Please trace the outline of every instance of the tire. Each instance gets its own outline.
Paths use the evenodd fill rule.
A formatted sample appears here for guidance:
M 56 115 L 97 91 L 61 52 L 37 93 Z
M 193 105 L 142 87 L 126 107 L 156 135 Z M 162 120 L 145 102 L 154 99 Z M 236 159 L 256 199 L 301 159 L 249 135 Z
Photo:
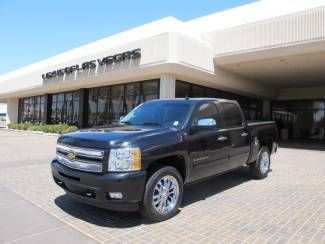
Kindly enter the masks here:
M 180 174 L 176 168 L 169 166 L 163 167 L 152 173 L 148 179 L 145 188 L 144 198 L 143 199 L 140 210 L 143 217 L 153 222 L 158 222 L 166 220 L 172 217 L 177 214 L 179 208 L 182 201 L 183 191 L 183 180 Z M 166 188 L 162 187 L 164 184 Z
M 270 153 L 269 149 L 265 146 L 263 146 L 259 151 L 257 159 L 255 162 L 249 165 L 250 167 L 250 172 L 251 176 L 257 179 L 263 179 L 267 177 L 270 169 L 270 163 L 271 165 L 270 157 Z

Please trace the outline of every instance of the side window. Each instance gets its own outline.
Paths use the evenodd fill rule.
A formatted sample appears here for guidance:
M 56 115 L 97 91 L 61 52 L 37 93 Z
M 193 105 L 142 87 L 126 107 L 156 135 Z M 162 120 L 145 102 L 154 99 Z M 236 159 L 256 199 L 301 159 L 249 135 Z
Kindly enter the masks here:
M 220 126 L 220 115 L 216 105 L 212 103 L 205 103 L 207 104 L 202 104 L 197 110 L 194 117 L 193 124 L 193 125 L 197 125 L 214 126 L 217 128 L 221 127 Z
M 232 103 L 222 103 L 221 106 L 222 106 L 224 122 L 225 123 L 225 127 L 229 128 L 230 127 L 241 127 L 243 124 L 243 119 L 240 110 L 237 105 L 236 105 Z

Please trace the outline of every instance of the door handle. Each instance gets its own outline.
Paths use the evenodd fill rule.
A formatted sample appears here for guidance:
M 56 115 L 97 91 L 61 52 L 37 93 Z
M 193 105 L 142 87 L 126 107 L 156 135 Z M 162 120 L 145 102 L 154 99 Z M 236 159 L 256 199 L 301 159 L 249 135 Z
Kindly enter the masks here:
M 220 142 L 223 142 L 227 140 L 228 138 L 229 137 L 221 136 L 216 139 Z
M 249 136 L 248 135 L 248 133 L 244 132 L 240 135 L 243 137 Z

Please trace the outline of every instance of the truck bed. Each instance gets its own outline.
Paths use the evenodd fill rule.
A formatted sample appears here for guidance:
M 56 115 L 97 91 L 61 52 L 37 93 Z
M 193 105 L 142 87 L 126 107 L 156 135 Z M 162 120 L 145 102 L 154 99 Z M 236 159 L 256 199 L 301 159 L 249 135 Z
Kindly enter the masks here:
M 276 142 L 278 138 L 278 133 L 277 126 L 275 122 L 276 121 L 247 121 L 247 125 L 250 136 L 251 146 L 251 151 L 250 156 L 248 162 L 252 162 L 256 160 L 256 156 L 257 156 L 260 145 L 255 143 L 267 142 L 269 141 Z M 276 149 L 275 144 L 273 144 L 271 149 L 269 147 L 270 153 L 274 153 Z

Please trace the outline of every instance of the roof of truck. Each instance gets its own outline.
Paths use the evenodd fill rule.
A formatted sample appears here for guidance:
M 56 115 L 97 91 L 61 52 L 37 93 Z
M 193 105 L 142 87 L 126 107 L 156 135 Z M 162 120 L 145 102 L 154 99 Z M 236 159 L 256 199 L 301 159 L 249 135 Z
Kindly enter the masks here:
M 224 99 L 220 98 L 215 98 L 203 97 L 200 97 L 196 98 L 178 98 L 166 99 L 162 99 L 150 100 L 153 101 L 161 101 L 159 102 L 166 101 L 173 102 L 178 101 L 176 102 L 181 101 L 197 102 L 206 101 L 229 101 L 234 102 L 235 100 Z

